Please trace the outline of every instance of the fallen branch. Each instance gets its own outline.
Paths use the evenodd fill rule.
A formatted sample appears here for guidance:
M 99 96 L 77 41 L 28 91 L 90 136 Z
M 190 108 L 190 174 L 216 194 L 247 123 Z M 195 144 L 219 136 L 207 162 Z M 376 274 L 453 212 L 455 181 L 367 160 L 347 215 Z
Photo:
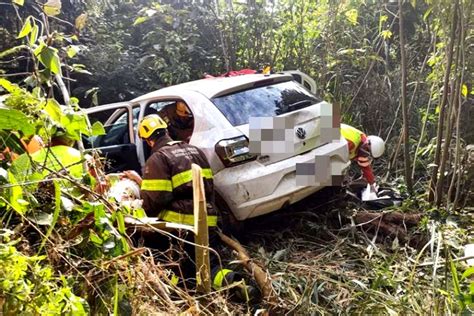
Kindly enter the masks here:
M 222 241 L 228 246 L 237 252 L 239 259 L 241 263 L 249 273 L 253 276 L 263 295 L 267 300 L 271 302 L 275 302 L 276 300 L 271 284 L 271 278 L 269 278 L 267 274 L 260 266 L 253 262 L 249 255 L 242 245 L 237 241 L 218 231 L 218 234 Z

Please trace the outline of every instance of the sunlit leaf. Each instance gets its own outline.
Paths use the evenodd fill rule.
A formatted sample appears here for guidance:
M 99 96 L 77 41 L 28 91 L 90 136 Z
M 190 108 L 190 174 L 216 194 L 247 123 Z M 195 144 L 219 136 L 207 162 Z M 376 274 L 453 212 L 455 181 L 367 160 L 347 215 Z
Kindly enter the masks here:
M 87 20 L 87 15 L 88 14 L 82 13 L 75 19 L 75 25 L 76 29 L 81 30 L 85 27 Z
M 24 4 L 24 0 L 12 0 L 12 2 L 20 6 L 23 6 Z
M 28 117 L 23 113 L 17 110 L 0 108 L 0 125 L 2 129 L 7 130 L 13 130 L 22 131 L 25 136 L 29 136 L 33 134 L 35 130 L 33 125 L 29 123 Z
M 92 130 L 92 136 L 96 136 L 105 135 L 106 133 L 105 129 L 100 121 L 96 121 L 92 126 L 91 128 Z
M 357 23 L 358 15 L 358 11 L 356 9 L 352 9 L 345 12 L 345 15 L 348 21 L 353 25 L 357 25 L 358 21 Z
M 61 74 L 61 64 L 57 50 L 55 48 L 43 45 L 40 45 L 41 49 L 40 51 L 39 48 L 35 50 L 35 54 L 36 54 L 40 62 L 49 70 L 53 73 L 56 74 Z
M 45 106 L 43 110 L 48 114 L 52 121 L 56 122 L 56 123 L 60 124 L 61 120 L 61 118 L 63 115 L 60 104 L 54 99 L 48 99 Z
M 59 14 L 60 14 L 62 5 L 61 0 L 49 0 L 44 4 L 43 9 L 43 11 L 49 16 L 55 16 Z
M 463 84 L 462 87 L 461 92 L 462 96 L 467 97 L 468 91 L 467 85 Z
M 30 22 L 32 21 L 31 17 L 28 17 L 25 21 L 25 22 L 17 37 L 19 39 L 24 37 L 28 35 L 31 31 L 33 27 L 32 23 Z
M 119 232 L 122 234 L 125 234 L 125 225 L 124 218 L 123 214 L 119 211 L 117 212 L 116 213 L 117 227 Z
M 80 50 L 80 47 L 76 45 L 70 45 L 67 49 L 66 51 L 67 55 L 69 58 L 73 58 Z
M 30 33 L 29 38 L 29 43 L 31 46 L 34 45 L 38 38 L 38 35 L 39 29 L 38 25 L 34 24 L 34 25 Z
M 390 39 L 392 37 L 393 33 L 389 30 L 385 30 L 380 33 L 384 40 Z
M 474 267 L 471 267 L 469 268 L 463 273 L 461 278 L 462 280 L 467 278 L 471 276 L 472 275 L 474 275 Z
M 139 17 L 134 21 L 133 26 L 135 26 L 141 24 L 145 22 L 150 18 L 148 17 Z

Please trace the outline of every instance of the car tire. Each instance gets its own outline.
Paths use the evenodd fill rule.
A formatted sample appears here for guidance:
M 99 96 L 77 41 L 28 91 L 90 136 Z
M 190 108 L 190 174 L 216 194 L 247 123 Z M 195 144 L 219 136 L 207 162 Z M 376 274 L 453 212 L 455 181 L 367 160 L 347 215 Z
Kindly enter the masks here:
M 226 202 L 220 195 L 216 193 L 215 202 L 218 211 L 221 218 L 221 228 L 225 234 L 231 235 L 240 240 L 243 236 L 245 225 L 245 221 L 239 221 L 234 215 Z

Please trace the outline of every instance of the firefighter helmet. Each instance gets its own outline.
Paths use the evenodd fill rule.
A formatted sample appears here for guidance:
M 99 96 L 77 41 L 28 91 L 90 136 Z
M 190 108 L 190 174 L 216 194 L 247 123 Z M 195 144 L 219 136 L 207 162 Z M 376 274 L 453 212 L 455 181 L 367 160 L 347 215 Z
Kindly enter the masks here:
M 157 114 L 151 114 L 143 118 L 139 125 L 139 127 L 138 134 L 140 138 L 148 139 L 155 131 L 162 129 L 167 129 L 167 125 L 165 121 Z

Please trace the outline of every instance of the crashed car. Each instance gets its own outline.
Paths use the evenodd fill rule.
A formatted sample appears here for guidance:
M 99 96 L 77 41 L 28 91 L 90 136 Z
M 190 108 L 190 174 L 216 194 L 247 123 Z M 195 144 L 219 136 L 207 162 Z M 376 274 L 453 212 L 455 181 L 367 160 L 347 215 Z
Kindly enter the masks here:
M 99 106 L 86 110 L 92 123 L 102 121 L 107 134 L 84 139 L 85 147 L 98 149 L 107 158 L 109 173 L 130 169 L 140 172 L 151 151 L 137 136 L 137 124 L 144 116 L 154 113 L 160 114 L 176 106 L 177 102 L 185 102 L 193 121 L 190 137 L 186 141 L 202 149 L 209 161 L 213 171 L 217 206 L 223 211 L 229 211 L 239 221 L 269 213 L 307 197 L 326 186 L 334 184 L 334 179 L 342 176 L 349 165 L 348 151 L 346 143 L 339 133 L 339 115 L 332 105 L 319 99 L 297 82 L 288 74 L 253 74 L 225 78 L 221 77 L 198 80 L 164 88 L 147 94 L 130 101 Z

